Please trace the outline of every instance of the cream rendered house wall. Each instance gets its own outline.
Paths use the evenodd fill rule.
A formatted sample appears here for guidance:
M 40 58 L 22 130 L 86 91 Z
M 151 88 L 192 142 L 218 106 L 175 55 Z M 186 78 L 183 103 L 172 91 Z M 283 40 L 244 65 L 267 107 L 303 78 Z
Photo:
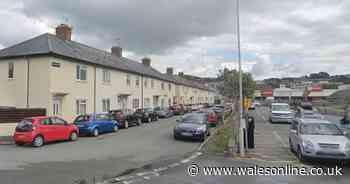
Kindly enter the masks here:
M 132 109 L 132 100 L 135 98 L 140 98 L 141 94 L 141 78 L 139 75 L 129 73 L 112 69 L 99 67 L 97 69 L 96 84 L 97 82 L 96 99 L 97 112 L 103 112 L 102 99 L 110 99 L 111 110 L 118 109 L 122 108 L 120 103 L 118 103 L 118 95 L 124 95 L 129 94 L 127 104 L 127 109 Z M 103 70 L 107 70 L 110 74 L 110 78 L 111 78 L 109 83 L 103 82 Z M 138 88 L 135 83 L 136 75 L 140 77 L 140 85 Z M 127 84 L 127 77 L 128 73 L 130 77 L 130 85 Z M 140 101 L 141 104 L 141 98 Z
M 1 60 L 0 63 L 0 106 L 12 106 L 20 108 L 25 108 L 27 105 L 27 95 L 26 97 L 27 91 L 27 64 L 26 59 L 23 58 L 19 59 L 13 59 Z M 9 80 L 8 76 L 9 62 L 13 62 L 14 64 L 14 78 Z
M 77 115 L 76 100 L 81 99 L 87 99 L 87 113 L 91 113 L 94 112 L 94 83 L 95 67 L 84 63 L 80 63 L 66 60 L 54 57 L 50 57 L 50 75 L 49 74 L 50 81 L 50 86 L 49 90 L 50 94 L 49 101 L 49 106 L 47 110 L 48 115 L 52 115 L 53 111 L 53 96 L 58 95 L 62 96 L 62 117 L 70 121 L 74 119 Z M 81 64 L 87 66 L 87 81 L 80 81 L 76 79 L 76 68 L 77 64 Z M 51 65 L 52 62 L 60 63 L 61 66 L 59 68 L 53 67 Z

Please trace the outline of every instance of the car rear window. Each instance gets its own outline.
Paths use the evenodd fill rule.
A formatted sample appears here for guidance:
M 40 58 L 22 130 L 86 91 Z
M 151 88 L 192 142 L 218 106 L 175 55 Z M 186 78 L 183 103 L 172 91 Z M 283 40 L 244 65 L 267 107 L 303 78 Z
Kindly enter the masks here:
M 110 120 L 111 118 L 112 117 L 108 114 L 97 114 L 95 118 L 97 120 Z
M 33 124 L 32 126 L 32 124 L 33 120 L 31 119 L 25 119 L 21 121 L 17 124 L 16 129 L 16 131 L 21 132 L 31 131 L 32 129 Z

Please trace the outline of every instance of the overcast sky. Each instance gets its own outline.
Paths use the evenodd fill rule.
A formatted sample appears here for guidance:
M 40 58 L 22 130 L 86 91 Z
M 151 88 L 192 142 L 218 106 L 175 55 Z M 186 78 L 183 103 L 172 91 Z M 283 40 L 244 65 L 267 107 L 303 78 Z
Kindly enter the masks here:
M 137 60 L 145 56 L 151 57 L 153 66 L 164 73 L 166 67 L 174 67 L 176 72 L 184 72 L 190 74 L 202 76 L 216 76 L 219 70 L 225 67 L 233 68 L 237 66 L 236 58 L 235 19 L 235 0 L 97 0 L 92 1 L 85 0 L 0 0 L 0 19 L 1 23 L 0 42 L 0 48 L 9 46 L 46 32 L 54 33 L 54 27 L 61 23 L 68 23 L 73 26 L 73 40 L 107 51 L 112 45 L 121 45 L 124 50 L 124 56 Z M 334 74 L 341 74 L 350 73 L 350 10 L 350 1 L 341 0 L 241 0 L 241 33 L 244 70 L 251 72 L 256 79 L 271 77 L 299 76 L 314 72 L 324 71 Z

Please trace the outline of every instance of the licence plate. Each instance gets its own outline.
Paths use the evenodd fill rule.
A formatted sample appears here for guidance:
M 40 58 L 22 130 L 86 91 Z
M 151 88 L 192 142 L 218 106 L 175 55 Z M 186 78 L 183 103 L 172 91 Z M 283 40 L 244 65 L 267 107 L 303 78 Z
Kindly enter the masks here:
M 185 136 L 192 136 L 192 133 L 183 132 L 182 135 Z

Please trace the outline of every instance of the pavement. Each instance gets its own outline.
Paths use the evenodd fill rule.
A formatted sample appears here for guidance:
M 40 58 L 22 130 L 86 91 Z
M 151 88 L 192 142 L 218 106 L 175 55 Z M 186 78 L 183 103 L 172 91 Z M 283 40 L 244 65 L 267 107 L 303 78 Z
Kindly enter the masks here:
M 91 137 L 81 137 L 77 142 L 60 142 L 46 145 L 37 149 L 29 146 L 4 145 L 0 145 L 0 184 L 67 184 L 78 183 L 84 180 L 91 181 L 97 181 L 108 178 L 129 173 L 139 169 L 150 168 L 155 167 L 159 164 L 166 163 L 181 159 L 192 153 L 200 146 L 200 142 L 192 141 L 174 141 L 172 131 L 176 123 L 176 117 L 169 119 L 162 119 L 157 122 L 146 123 L 139 127 L 131 127 L 128 129 L 122 129 L 116 133 L 104 134 L 97 138 Z

